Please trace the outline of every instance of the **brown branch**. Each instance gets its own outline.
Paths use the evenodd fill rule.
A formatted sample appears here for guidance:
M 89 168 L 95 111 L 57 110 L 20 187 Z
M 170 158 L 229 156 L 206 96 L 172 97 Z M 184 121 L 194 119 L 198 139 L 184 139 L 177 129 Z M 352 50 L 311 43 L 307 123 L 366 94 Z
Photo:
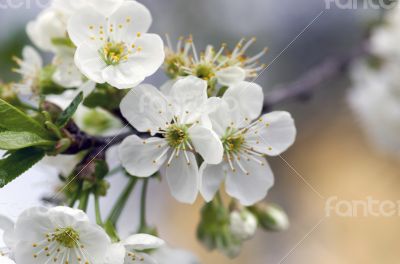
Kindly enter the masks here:
M 315 90 L 323 86 L 328 81 L 346 72 L 353 61 L 358 58 L 368 53 L 368 49 L 367 45 L 363 43 L 361 46 L 356 48 L 348 55 L 344 57 L 335 57 L 329 58 L 319 65 L 313 68 L 297 80 L 291 83 L 278 85 L 269 92 L 265 94 L 264 101 L 264 111 L 268 111 L 276 105 L 286 101 L 309 97 Z

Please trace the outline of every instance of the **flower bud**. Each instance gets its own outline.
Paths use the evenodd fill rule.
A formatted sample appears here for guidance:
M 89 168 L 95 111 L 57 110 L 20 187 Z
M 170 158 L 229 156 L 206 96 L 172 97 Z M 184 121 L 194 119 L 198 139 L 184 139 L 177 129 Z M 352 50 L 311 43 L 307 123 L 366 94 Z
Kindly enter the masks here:
M 267 204 L 261 203 L 254 206 L 248 208 L 251 212 L 255 214 L 261 227 L 269 231 L 283 231 L 288 229 L 290 224 L 287 215 L 282 208 L 277 205 L 273 204 Z
M 257 218 L 251 212 L 246 209 L 245 209 L 241 211 L 235 211 L 231 212 L 230 217 L 230 229 L 233 236 L 239 240 L 242 241 L 251 240 L 249 239 L 253 238 L 257 230 L 258 224 Z

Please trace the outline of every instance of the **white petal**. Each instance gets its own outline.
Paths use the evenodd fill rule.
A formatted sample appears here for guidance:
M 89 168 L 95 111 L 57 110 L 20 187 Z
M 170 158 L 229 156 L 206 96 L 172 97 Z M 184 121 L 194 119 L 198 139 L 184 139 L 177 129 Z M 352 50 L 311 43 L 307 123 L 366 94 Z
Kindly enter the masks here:
M 239 83 L 245 80 L 246 76 L 246 74 L 245 70 L 240 67 L 234 66 L 232 67 L 224 68 L 216 73 L 217 79 L 218 77 L 218 81 L 221 85 L 230 86 Z
M 62 206 L 58 206 L 58 207 L 51 208 L 48 212 L 49 216 L 48 216 L 51 221 L 56 224 L 62 226 L 71 226 L 78 222 L 89 222 L 89 219 L 87 215 L 81 210 L 71 208 Z
M 211 121 L 213 130 L 216 132 L 219 137 L 221 137 L 225 134 L 228 127 L 232 126 L 232 122 L 234 124 L 236 119 L 234 117 L 230 111 L 228 104 L 223 100 L 219 98 L 216 98 L 208 102 L 207 105 L 208 106 L 213 109 L 210 110 L 209 117 Z
M 14 226 L 14 222 L 12 220 L 5 216 L 0 215 L 0 230 L 3 230 L 3 239 L 5 244 L 10 248 L 14 248 L 16 245 L 18 241 L 16 237 Z
M 41 207 L 34 207 L 26 210 L 20 215 L 15 225 L 16 236 L 19 240 L 23 238 L 28 241 L 41 241 L 43 238 L 43 234 L 47 233 L 54 228 L 52 223 L 48 216 L 48 209 Z
M 131 40 L 130 35 L 124 37 L 123 41 L 130 45 L 134 44 L 136 48 L 132 50 L 132 54 L 129 56 L 129 60 L 140 69 L 140 72 L 145 75 L 142 77 L 147 77 L 155 73 L 160 67 L 163 64 L 165 56 L 164 51 L 164 44 L 162 40 L 158 35 L 154 34 L 143 34 L 138 38 Z
M 251 134 L 246 136 L 246 142 L 256 150 L 260 152 L 271 156 L 275 156 L 280 154 L 287 150 L 290 146 L 294 143 L 296 135 L 296 129 L 293 118 L 291 117 L 290 113 L 281 111 L 277 111 L 267 114 L 263 115 L 258 122 L 260 122 L 259 128 L 257 134 L 249 132 Z
M 42 68 L 43 65 L 43 61 L 40 55 L 35 49 L 30 46 L 25 46 L 23 50 L 23 59 L 26 63 L 39 69 Z
M 174 84 L 171 90 L 170 96 L 174 103 L 176 107 L 175 111 L 176 115 L 180 118 L 179 123 L 192 123 L 198 120 L 205 110 L 204 108 L 208 98 L 207 95 L 207 82 L 196 77 L 190 76 L 179 80 Z
M 218 164 L 222 161 L 223 155 L 223 148 L 222 143 L 217 134 L 211 130 L 207 128 L 200 126 L 194 126 L 189 129 L 189 135 L 192 142 L 197 153 L 201 155 L 205 162 L 209 164 Z
M 107 253 L 105 257 L 104 264 L 124 264 L 124 261 L 126 253 L 125 247 L 120 243 L 115 243 L 108 247 Z
M 4 256 L 0 256 L 0 263 L 3 264 L 15 264 L 15 262 L 10 259 L 9 258 Z
M 135 258 L 133 258 L 130 256 L 126 256 L 124 264 L 158 264 L 153 257 L 149 255 L 144 253 L 134 252 L 135 256 Z
M 103 77 L 102 72 L 107 66 L 100 56 L 97 50 L 90 47 L 84 44 L 77 48 L 75 55 L 75 63 L 76 65 L 82 73 L 84 75 L 89 79 L 95 82 L 100 83 L 104 83 L 105 81 Z
M 145 132 L 150 131 L 153 135 L 161 128 L 165 128 L 167 123 L 171 122 L 173 118 L 172 109 L 168 100 L 152 85 L 139 85 L 133 89 L 125 96 L 121 102 L 120 107 L 122 114 L 130 123 L 133 126 L 140 132 Z
M 152 175 L 159 170 L 165 161 L 167 157 L 166 150 L 169 148 L 165 140 L 166 139 L 155 138 L 151 138 L 144 140 L 135 135 L 133 135 L 128 137 L 123 141 L 119 147 L 119 155 L 122 165 L 131 175 L 139 177 L 147 177 Z
M 226 176 L 226 172 L 224 168 L 225 164 L 212 165 L 206 164 L 204 161 L 200 168 L 200 174 L 201 180 L 200 187 L 200 191 L 203 197 L 206 202 L 210 202 L 214 197 L 220 186 L 222 182 L 225 178 Z
M 94 49 L 98 53 L 98 49 L 105 43 L 99 38 L 104 37 L 104 34 L 100 34 L 101 32 L 106 33 L 106 17 L 101 14 L 97 12 L 92 8 L 83 8 L 77 12 L 69 19 L 67 28 L 69 36 L 75 45 L 79 47 L 84 44 Z
M 261 114 L 263 106 L 264 97 L 262 89 L 258 84 L 247 82 L 242 82 L 237 84 L 230 86 L 223 96 L 223 99 L 227 102 L 229 106 L 229 110 L 236 120 L 235 122 L 236 127 L 244 127 Z
M 252 160 L 241 159 L 241 163 L 243 167 L 249 175 L 245 173 L 236 165 L 236 171 L 229 170 L 227 171 L 226 190 L 229 195 L 239 200 L 242 205 L 247 206 L 253 205 L 263 199 L 267 194 L 269 189 L 273 186 L 274 182 L 273 174 L 269 165 L 266 161 L 263 166 L 256 162 Z
M 164 83 L 160 88 L 160 90 L 164 95 L 169 96 L 171 92 L 173 86 L 176 82 L 178 80 L 172 79 L 174 80 L 169 80 Z
M 45 51 L 55 51 L 55 47 L 52 42 L 52 39 L 65 37 L 66 27 L 63 22 L 55 11 L 51 9 L 46 9 L 40 13 L 36 20 L 32 21 L 27 24 L 26 30 L 27 34 L 32 42 L 39 48 Z
M 135 72 L 133 67 L 129 67 L 132 64 L 124 63 L 115 66 L 111 65 L 104 69 L 102 73 L 103 78 L 106 82 L 119 89 L 123 89 L 132 88 L 139 84 L 143 81 L 145 76 L 142 74 L 138 74 Z
M 164 245 L 165 243 L 164 241 L 157 237 L 151 235 L 145 234 L 134 234 L 136 235 L 129 236 L 123 243 L 127 248 L 140 251 L 151 249 L 156 249 Z
M 96 87 L 96 83 L 92 81 L 89 80 L 84 83 L 78 88 L 77 93 L 78 95 L 81 92 L 83 92 L 84 97 L 86 97 L 92 93 L 95 89 Z M 74 97 L 75 99 L 75 96 Z
M 105 232 L 100 226 L 86 222 L 79 222 L 75 227 L 73 226 L 74 229 L 78 231 L 80 238 L 80 242 L 84 247 L 86 255 L 91 261 L 88 262 L 95 263 L 102 263 L 106 255 L 111 242 L 108 236 Z
M 199 189 L 199 173 L 196 159 L 193 153 L 189 152 L 186 152 L 189 160 L 189 165 L 186 159 L 184 154 L 181 150 L 179 157 L 174 157 L 170 166 L 166 168 L 166 176 L 171 192 L 175 199 L 183 203 L 193 204 L 197 197 Z
M 66 88 L 79 87 L 83 82 L 83 77 L 80 71 L 76 66 L 74 60 L 74 54 L 75 50 L 69 49 L 70 50 L 61 51 L 61 53 L 56 55 L 52 63 L 56 65 L 56 70 L 53 75 L 52 78 L 54 82 Z
M 110 16 L 109 21 L 109 27 L 113 26 L 113 32 L 111 35 L 113 41 L 119 42 L 124 40 L 127 35 L 135 35 L 138 33 L 146 33 L 150 27 L 152 22 L 152 18 L 150 13 L 148 9 L 143 5 L 136 1 L 126 1 Z

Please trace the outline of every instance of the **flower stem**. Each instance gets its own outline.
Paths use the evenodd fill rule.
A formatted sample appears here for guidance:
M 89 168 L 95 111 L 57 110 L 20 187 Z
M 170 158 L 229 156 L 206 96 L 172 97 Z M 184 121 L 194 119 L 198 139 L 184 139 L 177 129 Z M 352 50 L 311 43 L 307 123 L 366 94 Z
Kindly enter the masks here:
M 88 202 L 89 198 L 89 194 L 90 194 L 88 191 L 84 191 L 82 194 L 81 198 L 80 199 L 79 206 L 78 208 L 85 212 L 87 211 Z
M 147 195 L 148 183 L 148 179 L 144 179 L 143 182 L 141 197 L 140 217 L 140 223 L 139 230 L 143 230 L 147 229 L 146 214 L 146 207 Z
M 96 219 L 96 223 L 101 226 L 103 225 L 101 214 L 100 207 L 99 195 L 96 192 L 95 197 L 95 209 Z
M 116 224 L 127 202 L 129 197 L 137 182 L 137 178 L 132 176 L 130 180 L 129 180 L 128 184 L 124 190 L 121 194 L 114 206 L 107 220 L 107 222 L 111 222 L 114 226 Z

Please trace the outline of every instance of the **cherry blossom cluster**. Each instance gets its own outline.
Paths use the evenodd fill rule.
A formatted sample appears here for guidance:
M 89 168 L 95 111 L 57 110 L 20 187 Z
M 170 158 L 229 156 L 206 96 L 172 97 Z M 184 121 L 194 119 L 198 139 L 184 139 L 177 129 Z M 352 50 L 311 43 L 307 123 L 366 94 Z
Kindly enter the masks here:
M 8 151 L 0 166 L 0 181 L 0 186 L 6 185 L 39 161 L 57 168 L 62 182 L 55 188 L 59 191 L 49 201 L 58 205 L 54 208 L 34 207 L 23 212 L 14 223 L 6 217 L 0 217 L 0 229 L 5 230 L 4 239 L 8 247 L 0 252 L 0 263 L 37 264 L 49 263 L 72 264 L 184 263 L 193 264 L 199 262 L 191 254 L 167 247 L 155 228 L 148 226 L 145 217 L 147 186 L 150 180 L 157 178 L 166 181 L 173 197 L 180 202 L 193 205 L 201 195 L 205 203 L 197 236 L 209 250 L 217 249 L 232 257 L 239 253 L 242 243 L 252 238 L 259 227 L 268 230 L 285 230 L 288 226 L 288 219 L 279 207 L 262 204 L 263 200 L 274 184 L 274 175 L 267 159 L 284 153 L 295 142 L 296 128 L 291 114 L 285 111 L 263 112 L 264 98 L 263 88 L 254 81 L 266 66 L 258 62 L 265 54 L 267 49 L 249 57 L 248 50 L 255 42 L 255 38 L 248 40 L 242 39 L 231 50 L 226 43 L 219 48 L 208 45 L 202 53 L 197 51 L 192 36 L 179 39 L 175 48 L 167 34 L 165 46 L 161 36 L 149 32 L 152 22 L 151 12 L 142 4 L 132 0 L 53 0 L 50 6 L 41 12 L 38 17 L 27 25 L 27 34 L 39 51 L 53 54 L 51 63 L 46 65 L 39 52 L 31 46 L 24 47 L 21 58 L 15 58 L 21 79 L 18 83 L 0 84 L 0 120 L 0 149 Z M 119 238 L 116 224 L 137 182 L 142 184 L 141 222 L 136 234 L 124 239 Z M 106 220 L 101 217 L 99 197 L 106 196 L 109 186 L 107 177 L 113 173 L 107 159 L 118 157 L 116 170 L 130 179 Z M 159 88 L 145 82 L 162 67 L 169 79 Z M 95 202 L 96 224 L 91 223 L 86 213 L 89 199 L 93 195 Z M 3 164 L 14 161 L 14 156 L 18 157 L 21 169 L 16 173 Z M 28 125 L 17 126 L 7 120 L 15 120 L 22 117 Z M 117 154 L 112 153 L 111 146 L 117 146 Z M 230 206 L 226 206 L 223 197 L 230 200 Z M 226 196 L 219 190 L 225 185 Z

